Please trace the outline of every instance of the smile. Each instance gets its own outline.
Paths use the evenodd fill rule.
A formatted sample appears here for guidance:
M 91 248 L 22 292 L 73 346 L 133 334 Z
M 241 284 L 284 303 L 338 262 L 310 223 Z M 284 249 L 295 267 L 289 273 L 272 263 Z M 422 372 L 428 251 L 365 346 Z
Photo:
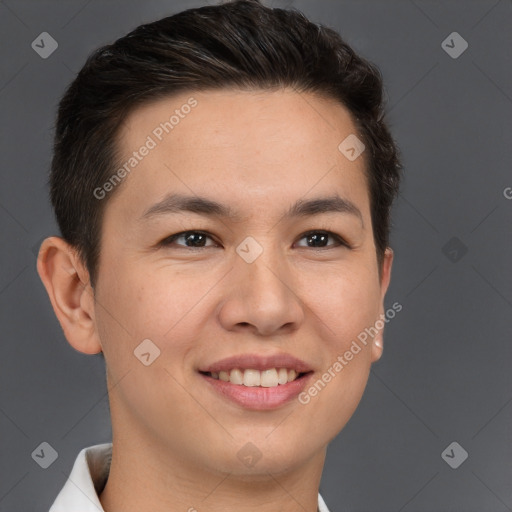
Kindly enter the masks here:
M 216 396 L 249 410 L 269 410 L 278 408 L 294 401 L 297 397 L 303 391 L 314 376 L 314 372 L 299 373 L 295 370 L 283 368 L 273 368 L 261 371 L 252 369 L 242 370 L 235 367 L 232 371 L 206 372 L 199 372 L 208 387 Z
M 235 368 L 229 371 L 211 372 L 205 373 L 211 377 L 226 382 L 237 385 L 241 385 L 249 387 L 263 387 L 267 388 L 276 387 L 280 385 L 284 385 L 295 380 L 301 376 L 295 369 L 279 368 L 272 368 L 261 371 L 256 369 L 243 369 Z

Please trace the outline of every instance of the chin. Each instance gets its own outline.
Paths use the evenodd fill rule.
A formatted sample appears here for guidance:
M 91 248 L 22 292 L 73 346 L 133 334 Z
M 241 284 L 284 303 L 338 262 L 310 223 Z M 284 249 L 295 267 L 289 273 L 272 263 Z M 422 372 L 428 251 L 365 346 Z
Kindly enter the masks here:
M 254 435 L 238 436 L 235 443 L 231 442 L 218 453 L 212 454 L 210 460 L 215 460 L 215 469 L 242 477 L 246 476 L 254 478 L 261 476 L 262 480 L 267 479 L 269 474 L 274 475 L 291 471 L 301 466 L 313 457 L 320 454 L 323 450 L 324 446 L 320 444 L 313 446 L 305 442 L 308 436 L 310 441 L 313 436 L 287 433 L 283 430 L 278 436 L 277 431 L 269 434 L 273 429 L 266 429 L 264 433 Z M 316 432 L 314 438 L 318 441 L 318 436 Z

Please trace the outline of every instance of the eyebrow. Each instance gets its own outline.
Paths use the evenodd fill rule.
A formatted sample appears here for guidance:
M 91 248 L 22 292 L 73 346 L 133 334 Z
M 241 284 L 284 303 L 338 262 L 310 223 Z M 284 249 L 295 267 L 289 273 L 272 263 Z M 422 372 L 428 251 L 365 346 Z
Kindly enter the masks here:
M 148 208 L 139 219 L 139 221 L 146 220 L 162 215 L 189 212 L 210 217 L 221 217 L 237 221 L 241 220 L 242 216 L 228 205 L 224 205 L 206 197 L 184 195 L 171 193 L 162 200 Z M 358 217 L 364 227 L 363 217 L 361 212 L 357 206 L 352 202 L 336 194 L 329 197 L 320 197 L 307 200 L 299 199 L 284 214 L 284 218 L 292 218 L 310 216 L 329 213 L 336 213 L 349 214 Z

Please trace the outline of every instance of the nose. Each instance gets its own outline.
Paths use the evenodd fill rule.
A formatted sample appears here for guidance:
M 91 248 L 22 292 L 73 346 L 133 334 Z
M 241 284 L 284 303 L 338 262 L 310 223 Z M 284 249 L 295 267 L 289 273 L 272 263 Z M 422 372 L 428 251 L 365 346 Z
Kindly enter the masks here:
M 219 313 L 219 320 L 226 330 L 232 331 L 252 330 L 254 335 L 265 336 L 273 336 L 291 332 L 299 328 L 304 319 L 304 308 L 300 296 L 299 282 L 278 248 L 271 249 L 264 246 L 264 250 L 255 260 L 250 263 L 236 253 L 233 270 L 229 274 L 230 282 Z

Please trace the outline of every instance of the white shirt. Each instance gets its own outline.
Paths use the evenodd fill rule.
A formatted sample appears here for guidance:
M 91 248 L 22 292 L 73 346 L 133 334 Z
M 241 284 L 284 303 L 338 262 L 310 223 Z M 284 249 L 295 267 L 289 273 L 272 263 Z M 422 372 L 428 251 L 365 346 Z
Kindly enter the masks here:
M 68 479 L 50 508 L 49 512 L 104 512 L 99 497 L 106 483 L 109 473 L 112 454 L 112 443 L 103 443 L 84 448 L 78 454 Z M 330 512 L 320 494 L 318 494 L 318 512 Z

